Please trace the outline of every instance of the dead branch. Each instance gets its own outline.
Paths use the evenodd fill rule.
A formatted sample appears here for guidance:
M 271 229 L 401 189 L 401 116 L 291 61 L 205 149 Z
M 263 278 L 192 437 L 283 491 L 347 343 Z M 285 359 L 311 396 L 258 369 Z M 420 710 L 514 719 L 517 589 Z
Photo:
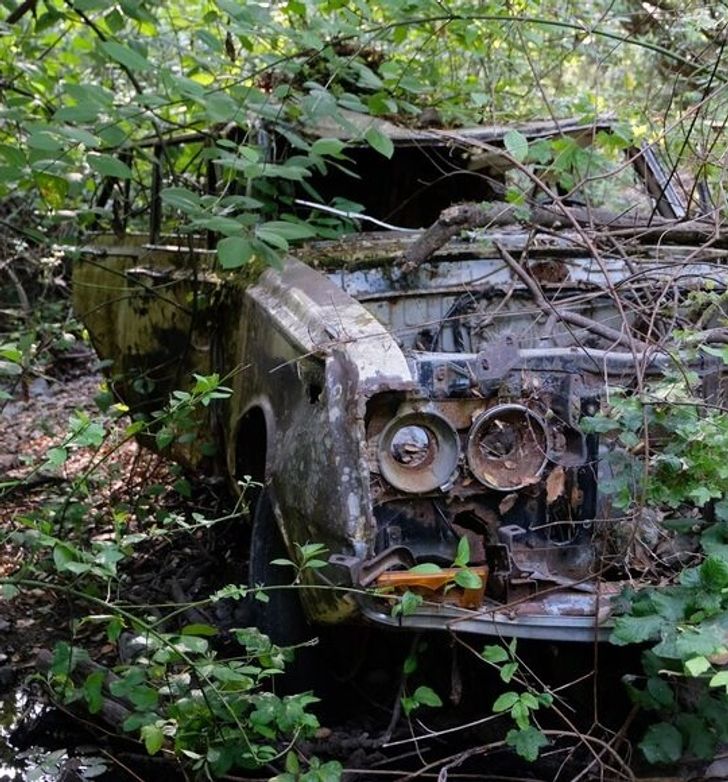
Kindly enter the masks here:
M 620 344 L 630 349 L 634 348 L 645 349 L 645 344 L 636 339 L 632 335 L 621 332 L 604 325 L 577 313 L 557 307 L 546 299 L 538 284 L 501 244 L 494 241 L 494 245 L 505 262 L 531 293 L 537 306 L 548 316 L 555 315 L 562 321 L 579 328 L 583 328 L 615 344 Z
M 112 727 L 120 730 L 122 725 L 131 716 L 132 711 L 119 701 L 104 694 L 98 715 L 103 722 Z M 81 659 L 76 663 L 71 675 L 77 682 L 81 682 L 90 674 L 100 671 L 105 674 L 103 688 L 107 693 L 111 684 L 120 678 L 107 668 L 90 660 Z M 36 660 L 36 667 L 41 671 L 48 672 L 53 666 L 53 654 L 47 650 L 41 650 L 38 654 Z
M 409 272 L 425 261 L 452 238 L 463 230 L 480 227 L 513 224 L 517 220 L 514 206 L 504 203 L 465 203 L 449 207 L 442 212 L 436 222 L 422 233 L 403 253 L 401 261 L 403 271 Z
M 443 210 L 437 221 L 419 235 L 402 254 L 400 261 L 403 272 L 410 272 L 427 260 L 450 240 L 464 230 L 469 229 L 513 225 L 520 223 L 551 229 L 567 227 L 572 222 L 587 229 L 599 229 L 600 233 L 611 238 L 632 239 L 640 243 L 654 242 L 676 244 L 692 244 L 711 240 L 715 246 L 728 246 L 728 237 L 723 235 L 718 225 L 706 219 L 679 222 L 663 218 L 654 218 L 647 224 L 641 216 L 617 216 L 604 210 L 559 205 L 558 208 L 545 206 L 531 207 L 517 206 L 501 202 L 486 202 L 481 204 L 467 203 L 456 205 Z

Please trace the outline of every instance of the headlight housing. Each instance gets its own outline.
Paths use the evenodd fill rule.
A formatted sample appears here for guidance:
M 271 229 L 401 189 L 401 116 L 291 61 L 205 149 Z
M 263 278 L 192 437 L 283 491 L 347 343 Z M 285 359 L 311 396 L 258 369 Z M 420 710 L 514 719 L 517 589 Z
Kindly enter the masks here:
M 446 484 L 450 479 L 457 467 L 460 451 L 457 433 L 447 420 L 438 415 L 413 411 L 399 416 L 389 422 L 380 435 L 378 447 L 378 460 L 382 476 L 395 488 L 408 493 L 420 494 L 432 491 Z
M 467 458 L 470 469 L 476 479 L 487 487 L 500 491 L 513 491 L 537 482 L 547 463 L 550 449 L 550 440 L 548 428 L 542 418 L 524 406 L 516 404 L 502 404 L 487 410 L 477 418 L 469 434 L 467 446 Z

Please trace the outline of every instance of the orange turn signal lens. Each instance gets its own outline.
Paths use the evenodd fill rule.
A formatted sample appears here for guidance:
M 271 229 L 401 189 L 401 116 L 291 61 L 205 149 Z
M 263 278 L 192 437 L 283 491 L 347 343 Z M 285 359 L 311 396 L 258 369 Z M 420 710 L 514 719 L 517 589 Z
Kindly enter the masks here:
M 458 586 L 455 580 L 458 573 L 463 571 L 459 568 L 445 568 L 433 573 L 420 573 L 408 571 L 392 571 L 381 574 L 376 580 L 376 586 L 380 588 L 400 592 L 408 590 L 418 593 L 430 600 L 457 604 L 467 608 L 477 608 L 482 605 L 488 573 L 488 566 L 468 567 L 468 571 L 480 577 L 481 586 L 477 588 L 462 588 Z

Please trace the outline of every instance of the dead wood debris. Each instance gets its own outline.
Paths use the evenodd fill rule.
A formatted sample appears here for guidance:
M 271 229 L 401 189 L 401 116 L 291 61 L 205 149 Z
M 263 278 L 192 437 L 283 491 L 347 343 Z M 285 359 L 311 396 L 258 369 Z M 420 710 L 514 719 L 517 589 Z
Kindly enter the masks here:
M 582 227 L 586 230 L 599 228 L 600 238 L 631 239 L 640 243 L 696 244 L 709 242 L 714 247 L 728 246 L 728 237 L 711 221 L 704 219 L 680 222 L 656 217 L 646 223 L 639 217 L 617 216 L 604 211 L 562 205 L 527 207 L 499 202 L 487 202 L 482 204 L 470 203 L 459 204 L 445 209 L 437 220 L 409 245 L 400 258 L 400 264 L 403 272 L 410 272 L 426 261 L 450 240 L 464 230 L 477 228 L 511 226 L 519 223 L 550 229 Z

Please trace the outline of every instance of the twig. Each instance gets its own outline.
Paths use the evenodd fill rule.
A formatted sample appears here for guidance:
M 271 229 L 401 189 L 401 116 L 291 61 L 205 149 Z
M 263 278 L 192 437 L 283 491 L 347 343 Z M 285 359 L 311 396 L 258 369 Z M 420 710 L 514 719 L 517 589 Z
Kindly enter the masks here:
M 615 344 L 620 344 L 628 348 L 637 347 L 644 349 L 646 345 L 635 338 L 597 322 L 580 314 L 558 308 L 546 299 L 538 284 L 499 242 L 494 241 L 494 245 L 505 262 L 531 293 L 536 304 L 548 315 L 555 315 L 561 320 L 579 328 L 583 328 Z
M 403 672 L 400 680 L 400 684 L 397 693 L 390 721 L 381 738 L 382 745 L 387 745 L 390 740 L 401 715 L 401 703 L 405 690 L 407 674 Z M 409 655 L 414 654 L 420 639 L 420 633 L 416 633 L 411 643 Z

